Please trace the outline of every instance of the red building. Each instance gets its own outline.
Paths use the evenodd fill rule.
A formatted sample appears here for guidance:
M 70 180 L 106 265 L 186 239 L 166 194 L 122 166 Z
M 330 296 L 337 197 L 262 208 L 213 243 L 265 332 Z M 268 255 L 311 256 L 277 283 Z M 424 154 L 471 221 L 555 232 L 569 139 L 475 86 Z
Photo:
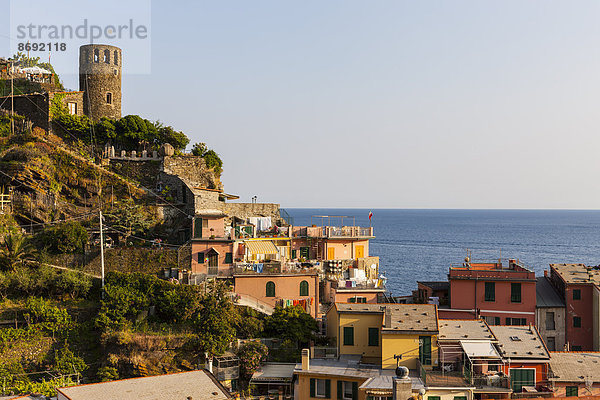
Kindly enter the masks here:
M 536 280 L 534 272 L 526 268 L 516 260 L 509 260 L 507 265 L 503 265 L 502 261 L 486 263 L 477 263 L 467 260 L 461 267 L 450 267 L 448 276 L 450 285 L 450 301 L 449 308 L 440 308 L 439 312 L 440 318 L 484 318 L 489 325 L 526 325 L 535 323 L 536 299 Z
M 600 319 L 599 315 L 600 305 L 600 267 L 593 267 L 582 264 L 550 264 L 550 281 L 564 300 L 566 307 L 565 330 L 565 341 L 571 351 L 598 351 L 600 347 Z

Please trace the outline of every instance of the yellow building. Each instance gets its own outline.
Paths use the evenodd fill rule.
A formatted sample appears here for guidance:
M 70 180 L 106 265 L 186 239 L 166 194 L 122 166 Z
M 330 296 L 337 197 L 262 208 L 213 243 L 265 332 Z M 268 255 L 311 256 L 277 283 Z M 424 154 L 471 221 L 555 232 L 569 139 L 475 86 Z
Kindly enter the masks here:
M 426 384 L 422 377 L 413 376 L 403 379 L 395 378 L 395 371 L 390 369 L 382 369 L 373 365 L 364 364 L 360 362 L 360 356 L 345 355 L 337 359 L 310 359 L 308 349 L 304 349 L 302 357 L 302 364 L 296 364 L 295 371 L 294 398 L 298 400 L 325 399 L 360 400 L 406 400 L 413 397 L 425 400 L 473 400 L 473 388 L 465 384 L 461 386 L 449 387 L 445 385 L 438 385 L 434 382 Z
M 361 362 L 380 365 L 385 369 L 395 369 L 397 365 L 402 365 L 412 369 L 418 368 L 418 360 L 425 369 L 430 369 L 433 365 L 437 365 L 437 340 L 438 330 L 437 309 L 435 305 L 421 304 L 355 304 L 337 303 L 327 312 L 327 335 L 335 340 L 339 355 L 354 355 L 361 356 Z

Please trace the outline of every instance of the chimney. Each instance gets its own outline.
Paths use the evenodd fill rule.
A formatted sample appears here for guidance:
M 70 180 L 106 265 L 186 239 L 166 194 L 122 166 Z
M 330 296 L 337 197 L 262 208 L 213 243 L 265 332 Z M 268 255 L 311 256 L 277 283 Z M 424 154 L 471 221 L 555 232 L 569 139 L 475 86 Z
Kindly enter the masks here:
M 211 373 L 213 373 L 213 358 L 211 357 L 207 359 L 207 364 L 206 369 Z
M 548 271 L 546 270 L 544 270 L 544 277 L 548 277 Z
M 406 376 L 402 378 L 398 377 L 393 377 L 393 400 L 409 400 L 412 396 L 412 382 L 410 378 Z
M 303 349 L 302 352 L 302 369 L 303 371 L 307 371 L 309 370 L 310 358 L 310 350 L 308 349 Z

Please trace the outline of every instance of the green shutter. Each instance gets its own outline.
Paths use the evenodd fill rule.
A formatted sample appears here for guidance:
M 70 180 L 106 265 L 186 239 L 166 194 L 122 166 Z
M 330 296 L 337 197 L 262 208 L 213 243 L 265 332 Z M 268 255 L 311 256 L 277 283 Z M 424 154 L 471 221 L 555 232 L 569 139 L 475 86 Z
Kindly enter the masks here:
M 203 252 L 199 252 L 201 253 L 198 253 L 198 263 L 202 264 L 205 263 L 205 257 Z
M 513 391 L 518 393 L 521 392 L 523 386 L 533 386 L 535 381 L 535 369 L 511 369 L 510 374 L 511 384 Z
M 315 393 L 316 379 L 314 378 L 310 378 L 310 397 L 314 398 L 315 396 L 316 398 Z
M 431 365 L 431 337 L 429 336 L 420 336 L 419 339 L 420 344 L 419 349 L 419 358 L 422 364 L 425 365 Z
M 194 223 L 194 238 L 202 238 L 202 218 L 195 218 Z
M 493 282 L 485 282 L 485 301 L 489 301 L 491 302 L 495 301 L 495 283 Z
M 567 386 L 566 389 L 566 396 L 569 397 L 577 397 L 578 395 L 578 387 L 576 386 Z
M 309 285 L 307 281 L 302 281 L 300 284 L 300 296 L 308 296 L 309 294 Z
M 325 398 L 331 398 L 331 380 L 327 379 L 326 381 L 325 379 Z
M 253 230 L 252 226 L 246 226 L 244 229 L 244 230 L 247 234 L 248 237 L 252 237 L 253 235 Z
M 342 400 L 343 398 L 343 381 L 339 380 L 337 382 L 337 399 Z
M 352 382 L 352 400 L 357 400 L 358 398 L 358 383 L 356 382 Z
M 229 252 L 225 254 L 225 262 L 226 264 L 230 264 L 233 263 L 233 253 Z
M 354 328 L 352 327 L 344 327 L 343 330 L 343 343 L 344 345 L 353 346 L 354 344 Z
M 379 329 L 377 328 L 368 328 L 368 336 L 369 346 L 378 346 L 379 344 Z
M 576 328 L 580 328 L 581 326 L 581 317 L 574 316 L 573 319 L 573 326 Z
M 309 259 L 309 247 L 301 247 L 300 250 L 300 256 L 305 258 L 308 259 Z
M 291 253 L 291 257 L 292 259 L 296 259 L 297 251 L 296 249 L 293 249 Z
M 495 325 L 499 325 L 501 324 L 501 320 L 500 317 L 495 317 Z
M 521 303 L 521 283 L 511 283 L 511 302 Z
M 581 290 L 579 289 L 574 289 L 573 292 L 573 300 L 580 300 L 581 298 Z
M 271 281 L 270 281 L 266 283 L 266 297 L 275 297 L 275 283 Z
M 349 303 L 355 303 L 356 301 L 356 297 L 349 298 Z
M 427 399 L 430 400 L 440 400 L 440 396 L 428 396 Z
M 467 397 L 465 396 L 454 396 L 454 400 L 467 400 Z

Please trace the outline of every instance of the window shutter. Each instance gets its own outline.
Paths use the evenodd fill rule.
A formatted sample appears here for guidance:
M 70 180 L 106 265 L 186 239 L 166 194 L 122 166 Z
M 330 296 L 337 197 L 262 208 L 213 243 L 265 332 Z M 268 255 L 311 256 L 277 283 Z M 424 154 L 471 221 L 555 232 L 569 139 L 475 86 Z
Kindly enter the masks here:
M 194 227 L 194 237 L 197 238 L 202 238 L 202 218 L 196 218 L 194 222 L 195 222 Z
M 300 284 L 300 296 L 308 296 L 309 294 L 309 285 L 307 281 L 302 281 Z
M 379 344 L 379 329 L 377 328 L 368 328 L 368 340 L 369 346 L 378 346 Z
M 343 331 L 344 335 L 343 344 L 346 345 L 353 346 L 354 344 L 354 328 L 352 327 L 344 327 Z
M 203 252 L 199 252 L 201 253 L 198 253 L 198 263 L 203 264 L 205 261 L 204 253 Z
M 343 398 L 343 381 L 339 380 L 337 382 L 337 398 L 338 400 L 342 400 Z
M 233 262 L 233 253 L 229 252 L 227 252 L 225 258 L 225 263 L 230 264 Z
M 354 400 L 358 400 L 358 383 L 356 382 L 352 382 L 352 399 Z
M 331 398 L 331 381 L 332 380 L 329 379 L 325 380 L 325 398 Z
M 315 378 L 310 378 L 310 397 L 314 398 L 315 397 L 315 390 L 316 382 Z
M 293 249 L 291 253 L 291 257 L 292 259 L 296 259 L 297 257 L 297 250 L 295 249 Z

